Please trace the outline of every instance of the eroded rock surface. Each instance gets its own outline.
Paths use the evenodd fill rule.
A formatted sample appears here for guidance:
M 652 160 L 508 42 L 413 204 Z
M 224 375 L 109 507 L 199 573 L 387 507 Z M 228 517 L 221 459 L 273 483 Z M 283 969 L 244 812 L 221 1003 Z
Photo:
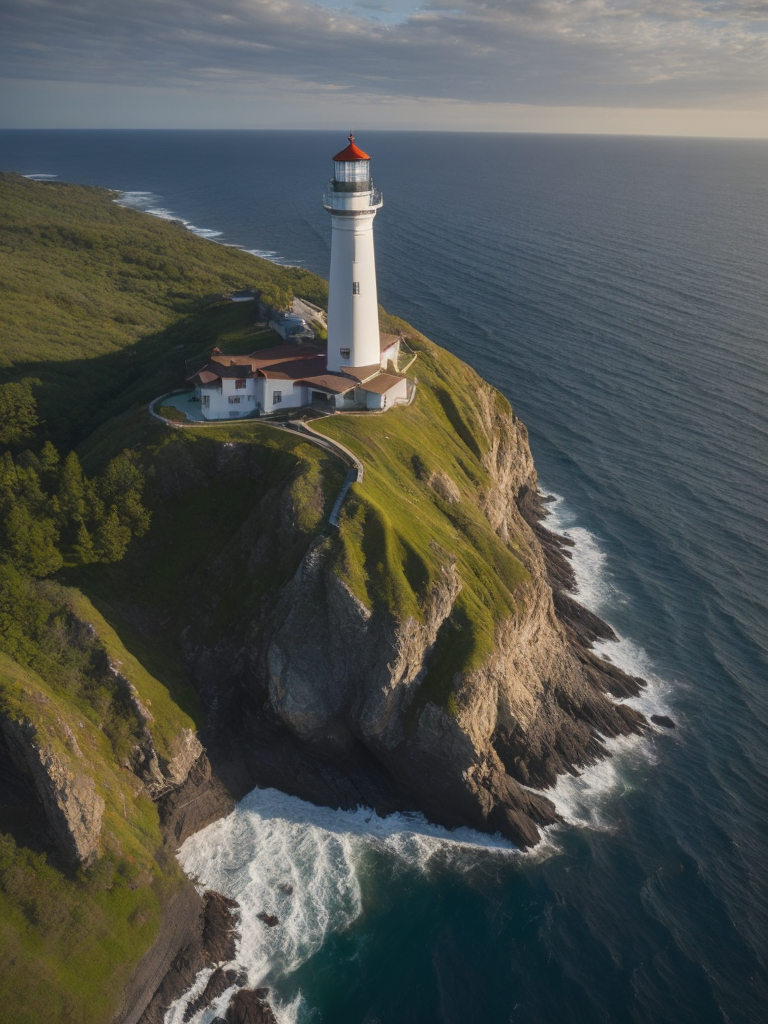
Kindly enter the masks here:
M 53 839 L 62 857 L 71 865 L 90 865 L 99 854 L 99 841 L 105 801 L 97 792 L 94 780 L 88 772 L 88 765 L 71 730 L 63 721 L 59 720 L 55 736 L 41 736 L 35 724 L 28 719 L 21 720 L 5 719 L 0 723 L 9 753 L 19 771 L 29 779 L 42 806 Z
M 497 535 L 511 546 L 530 574 L 516 594 L 517 612 L 498 625 L 493 653 L 480 668 L 454 681 L 455 705 L 448 709 L 429 703 L 420 711 L 415 729 L 406 735 L 406 713 L 427 667 L 439 628 L 450 614 L 463 582 L 447 557 L 442 578 L 426 600 L 422 622 L 365 608 L 329 568 L 327 550 L 320 545 L 311 550 L 283 594 L 275 617 L 277 624 L 264 650 L 251 652 L 255 675 L 266 677 L 270 706 L 295 735 L 331 760 L 361 743 L 397 782 L 401 792 L 434 819 L 449 826 L 464 824 L 502 833 L 523 846 L 537 842 L 540 826 L 557 820 L 553 805 L 543 794 L 529 790 L 550 787 L 561 773 L 576 771 L 607 755 L 605 738 L 637 731 L 646 725 L 642 714 L 612 698 L 636 695 L 642 683 L 595 656 L 589 647 L 596 639 L 613 637 L 612 629 L 573 599 L 574 579 L 565 540 L 553 536 L 540 523 L 545 514 L 523 424 L 499 411 L 492 388 L 479 394 L 489 448 L 484 460 L 492 482 L 478 502 Z M 450 491 L 450 482 L 441 481 L 440 488 Z

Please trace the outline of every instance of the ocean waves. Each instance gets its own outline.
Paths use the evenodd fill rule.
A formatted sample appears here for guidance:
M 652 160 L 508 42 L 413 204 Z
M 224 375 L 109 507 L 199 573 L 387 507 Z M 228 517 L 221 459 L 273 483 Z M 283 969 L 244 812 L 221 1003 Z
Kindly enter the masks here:
M 295 1020 L 303 1002 L 300 995 L 286 1001 L 280 998 L 280 983 L 322 948 L 328 937 L 345 929 L 363 913 L 363 891 L 374 860 L 385 860 L 394 873 L 410 870 L 427 876 L 436 871 L 466 875 L 490 862 L 547 857 L 553 850 L 547 841 L 533 854 L 523 854 L 505 840 L 461 828 L 451 832 L 428 823 L 420 814 L 395 814 L 380 819 L 373 810 L 340 811 L 319 807 L 271 789 L 256 790 L 243 799 L 231 815 L 213 824 L 186 841 L 178 855 L 183 868 L 201 886 L 219 891 L 238 901 L 240 911 L 236 970 L 247 973 L 247 985 L 276 987 L 275 1008 L 282 1023 Z M 185 1015 L 188 1004 L 201 992 L 211 972 L 206 971 L 197 979 L 194 988 L 173 1006 L 165 1023 L 206 1022 L 227 1006 L 233 990 L 228 990 L 212 1007 L 190 1018 Z M 263 920 L 266 914 L 280 922 L 270 928 Z

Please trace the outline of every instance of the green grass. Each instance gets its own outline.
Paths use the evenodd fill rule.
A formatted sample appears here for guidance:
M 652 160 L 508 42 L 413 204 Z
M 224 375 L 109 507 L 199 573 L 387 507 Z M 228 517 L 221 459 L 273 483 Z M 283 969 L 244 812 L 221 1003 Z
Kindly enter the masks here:
M 116 205 L 114 193 L 82 186 L 29 181 L 18 175 L 0 174 L 0 382 L 31 376 L 41 381 L 36 393 L 49 435 L 66 444 L 79 443 L 99 423 L 128 407 L 125 401 L 142 402 L 179 383 L 185 375 L 185 361 L 200 361 L 216 343 L 234 353 L 278 342 L 273 332 L 258 334 L 255 325 L 257 303 L 219 303 L 221 295 L 246 287 L 256 287 L 265 297 L 287 302 L 294 293 L 320 305 L 327 303 L 327 284 L 301 268 L 282 268 L 249 254 L 199 238 L 180 226 Z
M 44 855 L 17 845 L 11 835 L 0 833 L 0 944 L 3 950 L 3 970 L 0 974 L 0 1003 L 15 1022 L 53 1020 L 75 1024 L 98 1024 L 108 1019 L 133 968 L 157 931 L 161 905 L 182 881 L 179 869 L 162 851 L 158 814 L 155 805 L 138 790 L 130 773 L 116 764 L 111 746 L 90 708 L 72 701 L 44 681 L 38 674 L 0 653 L 0 704 L 4 716 L 34 722 L 39 741 L 50 747 L 76 771 L 90 774 L 106 804 L 102 828 L 102 857 L 92 869 L 73 873 L 49 862 Z M 160 685 L 134 666 L 118 642 L 112 650 L 125 656 L 124 668 L 144 698 L 155 697 L 154 711 L 168 716 L 168 728 L 179 712 L 163 704 Z M 80 608 L 100 625 L 99 619 L 80 599 Z M 85 758 L 80 758 L 72 747 L 72 734 Z
M 87 567 L 67 575 L 69 580 L 84 589 L 124 637 L 130 636 L 119 620 L 130 620 L 132 608 L 140 610 L 142 617 L 162 623 L 164 636 L 177 635 L 187 622 L 205 619 L 200 638 L 211 642 L 260 614 L 262 600 L 275 594 L 293 576 L 310 543 L 327 527 L 327 517 L 347 471 L 340 459 L 297 437 L 252 420 L 207 427 L 150 430 L 144 438 L 144 460 L 150 466 L 148 502 L 154 515 L 148 535 L 132 545 L 124 559 L 115 565 Z M 111 448 L 103 431 L 99 441 L 99 452 Z
M 411 724 L 428 700 L 445 707 L 454 691 L 456 676 L 465 677 L 483 663 L 493 648 L 496 626 L 517 608 L 519 587 L 528 575 L 517 555 L 494 533 L 480 507 L 481 493 L 491 483 L 481 460 L 491 444 L 473 398 L 485 385 L 469 367 L 420 337 L 411 338 L 410 345 L 420 353 L 411 371 L 420 379 L 415 403 L 375 417 L 339 416 L 319 421 L 316 429 L 347 444 L 365 463 L 364 483 L 354 486 L 341 517 L 337 570 L 360 600 L 370 607 L 383 607 L 398 617 L 421 617 L 428 594 L 447 568 L 453 564 L 463 585 L 450 618 L 441 629 L 426 676 L 408 712 Z M 436 472 L 446 474 L 458 489 L 460 501 L 447 502 L 429 482 Z M 502 404 L 496 405 L 498 414 L 508 415 Z

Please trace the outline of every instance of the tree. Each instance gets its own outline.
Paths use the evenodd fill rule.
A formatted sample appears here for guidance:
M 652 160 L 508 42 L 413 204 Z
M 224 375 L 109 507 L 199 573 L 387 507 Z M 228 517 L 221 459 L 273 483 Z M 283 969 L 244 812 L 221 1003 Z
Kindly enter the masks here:
M 0 445 L 11 445 L 32 436 L 39 422 L 36 410 L 36 404 L 32 391 L 32 385 L 40 382 L 29 378 L 19 381 L 0 385 Z
M 144 487 L 144 478 L 135 453 L 126 450 L 111 460 L 98 483 L 99 495 L 105 507 L 116 510 L 122 525 L 127 527 L 132 535 L 143 536 L 149 528 L 151 517 L 149 512 L 143 505 L 141 500 Z
M 131 539 L 131 532 L 129 527 L 121 522 L 117 509 L 113 506 L 106 517 L 100 522 L 96 535 L 96 546 L 99 561 L 108 562 L 115 562 L 121 560 L 124 556 Z
M 98 561 L 98 554 L 92 536 L 85 524 L 81 523 L 78 529 L 77 538 L 74 548 L 76 556 L 81 563 L 86 564 L 93 562 Z
M 61 525 L 80 524 L 85 522 L 91 511 L 89 507 L 87 482 L 78 457 L 75 452 L 70 452 L 64 460 L 59 477 L 58 503 Z
M 19 503 L 12 508 L 5 518 L 5 530 L 7 546 L 12 562 L 22 570 L 36 577 L 44 577 L 58 570 L 63 564 L 63 558 L 57 546 L 59 535 L 55 522 L 49 518 L 33 516 L 25 505 Z

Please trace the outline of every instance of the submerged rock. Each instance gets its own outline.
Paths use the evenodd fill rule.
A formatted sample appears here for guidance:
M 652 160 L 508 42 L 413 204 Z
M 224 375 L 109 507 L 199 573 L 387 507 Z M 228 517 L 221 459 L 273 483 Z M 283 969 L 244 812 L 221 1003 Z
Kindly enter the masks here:
M 276 916 L 263 911 L 257 914 L 256 917 L 271 929 L 279 924 L 279 920 Z
M 663 715 L 651 715 L 651 722 L 661 727 L 668 729 L 676 729 L 676 724 L 669 716 Z

